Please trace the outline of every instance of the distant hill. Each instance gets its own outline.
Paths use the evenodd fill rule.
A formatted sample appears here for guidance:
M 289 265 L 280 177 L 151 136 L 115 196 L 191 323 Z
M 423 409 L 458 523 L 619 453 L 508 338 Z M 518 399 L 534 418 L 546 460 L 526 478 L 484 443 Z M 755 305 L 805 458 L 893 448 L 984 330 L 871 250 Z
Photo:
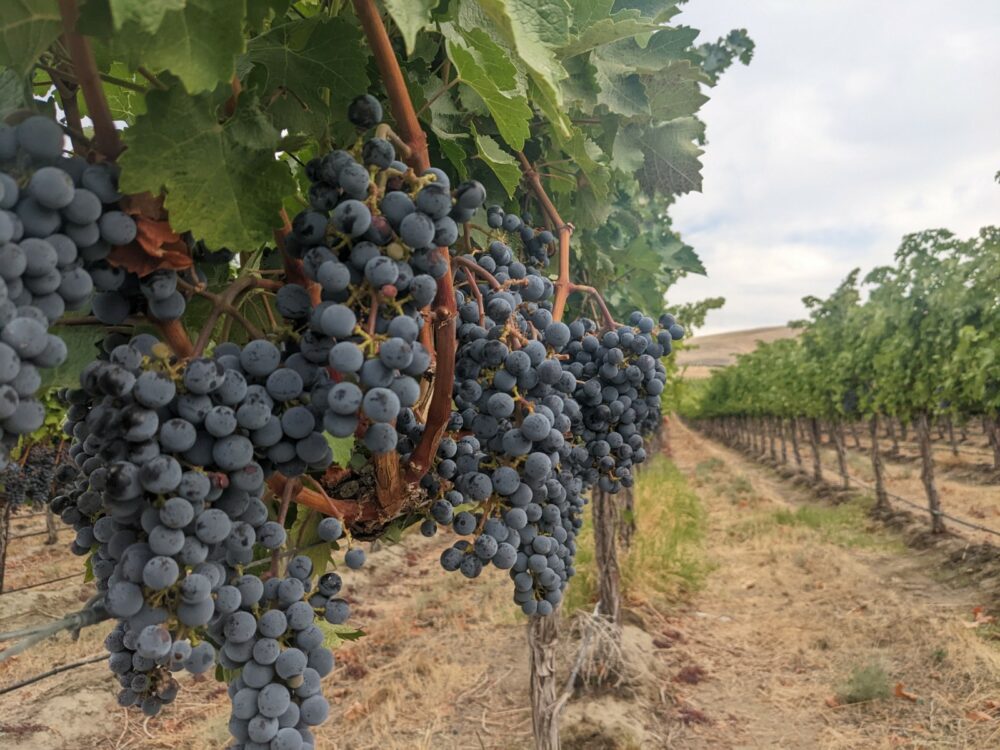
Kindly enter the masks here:
M 687 340 L 685 349 L 679 352 L 678 360 L 682 368 L 686 367 L 685 377 L 697 379 L 710 377 L 712 370 L 732 364 L 737 355 L 752 352 L 757 346 L 758 342 L 767 342 L 799 336 L 800 330 L 782 326 L 774 326 L 703 336 L 697 336 Z

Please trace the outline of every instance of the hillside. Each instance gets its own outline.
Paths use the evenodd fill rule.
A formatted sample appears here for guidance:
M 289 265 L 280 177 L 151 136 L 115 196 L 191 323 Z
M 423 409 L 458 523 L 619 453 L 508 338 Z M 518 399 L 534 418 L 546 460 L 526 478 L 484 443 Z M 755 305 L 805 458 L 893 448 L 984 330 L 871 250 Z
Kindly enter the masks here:
M 783 326 L 757 328 L 696 337 L 688 341 L 684 349 L 678 353 L 678 361 L 685 370 L 685 376 L 689 378 L 707 378 L 713 369 L 727 366 L 733 363 L 737 355 L 748 353 L 754 350 L 760 342 L 768 342 L 798 336 L 798 330 Z

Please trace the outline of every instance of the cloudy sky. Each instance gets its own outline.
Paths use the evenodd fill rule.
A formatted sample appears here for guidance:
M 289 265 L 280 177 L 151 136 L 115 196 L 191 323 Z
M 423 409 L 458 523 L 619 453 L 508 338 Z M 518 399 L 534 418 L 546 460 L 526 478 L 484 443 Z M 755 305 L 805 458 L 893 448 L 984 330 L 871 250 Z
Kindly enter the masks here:
M 851 269 L 888 263 L 903 234 L 931 227 L 946 227 L 962 235 L 973 235 L 981 225 L 1000 223 L 1000 187 L 993 179 L 1000 166 L 1000 0 L 691 0 L 679 19 L 703 32 L 701 39 L 714 39 L 734 27 L 746 27 L 758 45 L 752 64 L 728 70 L 701 112 L 707 123 L 709 144 L 704 158 L 704 193 L 682 197 L 673 210 L 675 225 L 700 254 L 709 272 L 708 278 L 690 277 L 679 283 L 669 299 L 681 303 L 719 294 L 727 298 L 726 308 L 710 315 L 704 333 L 780 324 L 803 315 L 801 296 L 828 294 Z

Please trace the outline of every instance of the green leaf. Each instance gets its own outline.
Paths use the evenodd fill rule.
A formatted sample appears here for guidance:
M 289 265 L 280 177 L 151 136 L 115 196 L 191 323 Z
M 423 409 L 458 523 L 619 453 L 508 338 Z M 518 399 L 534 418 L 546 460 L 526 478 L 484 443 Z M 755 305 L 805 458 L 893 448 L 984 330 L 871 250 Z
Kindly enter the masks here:
M 150 33 L 136 22 L 128 22 L 114 39 L 114 43 L 125 51 L 133 69 L 141 64 L 155 70 L 168 70 L 180 78 L 188 92 L 198 93 L 214 89 L 220 81 L 228 81 L 234 76 L 236 59 L 245 49 L 243 26 L 245 11 L 245 0 L 187 0 L 182 10 L 171 10 L 164 14 L 155 33 Z
M 330 629 L 339 636 L 340 639 L 346 641 L 355 641 L 365 636 L 366 634 L 363 630 L 344 624 L 339 625 L 331 625 Z
M 236 110 L 226 125 L 227 131 L 235 143 L 251 149 L 273 151 L 277 150 L 280 139 L 280 134 L 260 107 L 257 98 L 251 92 L 240 96 Z
M 336 464 L 341 467 L 348 467 L 354 449 L 355 441 L 354 437 L 339 438 L 333 436 L 324 430 L 323 434 L 333 453 L 333 459 Z
M 432 125 L 431 131 L 437 138 L 438 146 L 444 155 L 455 168 L 461 180 L 468 179 L 468 168 L 466 151 L 460 141 L 467 140 L 465 136 L 448 133 Z
M 695 118 L 681 118 L 647 130 L 641 136 L 639 141 L 645 154 L 645 164 L 638 176 L 644 190 L 651 194 L 678 195 L 693 191 L 700 191 L 702 183 L 700 155 L 704 152 L 696 143 L 704 134 L 704 125 Z
M 515 190 L 520 181 L 521 175 L 520 167 L 514 157 L 504 152 L 494 139 L 489 136 L 477 134 L 473 127 L 473 132 L 479 156 L 487 164 L 497 177 L 509 196 L 513 196 Z
M 0 71 L 0 120 L 5 119 L 11 112 L 31 106 L 32 101 L 30 96 L 27 79 L 11 68 L 5 68 Z
M 321 619 L 318 624 L 324 635 L 324 645 L 329 649 L 334 650 L 338 648 L 345 642 L 358 640 L 366 635 L 364 631 L 349 625 L 344 624 L 338 625 L 332 625 Z
M 511 49 L 518 65 L 526 69 L 533 84 L 532 99 L 562 136 L 569 137 L 570 131 L 559 82 L 569 75 L 558 59 L 557 49 L 569 41 L 569 6 L 566 0 L 483 0 L 476 2 L 467 1 L 462 4 L 458 17 L 461 28 L 479 28 L 492 38 L 500 40 Z
M 573 10 L 573 26 L 578 35 L 559 50 L 562 56 L 571 57 L 619 40 L 655 31 L 657 26 L 641 16 L 638 11 L 627 9 L 611 15 L 613 0 L 570 0 Z
M 283 24 L 252 40 L 247 48 L 247 60 L 255 69 L 251 78 L 264 102 L 276 101 L 267 109 L 275 113 L 274 124 L 297 132 L 322 133 L 334 113 L 341 114 L 354 96 L 368 89 L 369 82 L 366 67 L 368 54 L 358 27 L 341 18 L 328 19 L 317 16 Z
M 282 18 L 286 13 L 292 0 L 247 0 L 247 9 L 246 13 L 247 23 L 250 28 L 258 33 L 264 29 L 266 23 L 272 16 L 276 19 Z
M 152 91 L 147 96 L 148 111 L 124 132 L 128 149 L 121 158 L 123 191 L 133 193 L 166 191 L 165 207 L 169 210 L 172 227 L 178 231 L 190 231 L 209 246 L 247 250 L 273 240 L 272 230 L 281 224 L 278 215 L 283 194 L 294 192 L 294 184 L 287 166 L 267 150 L 253 150 L 239 144 L 218 121 L 217 108 L 225 95 L 190 97 L 177 86 L 167 91 Z
M 0 64 L 10 68 L 25 76 L 31 69 L 41 54 L 52 44 L 62 31 L 62 23 L 57 0 L 1 0 L 0 5 Z
M 623 74 L 650 74 L 658 72 L 674 62 L 681 60 L 698 61 L 698 57 L 691 49 L 691 45 L 698 34 L 698 30 L 685 27 L 678 28 L 662 28 L 651 36 L 649 43 L 643 46 L 633 39 L 625 39 L 602 47 L 594 52 L 594 56 L 602 59 L 609 70 L 616 70 Z
M 56 323 L 51 328 L 49 332 L 62 338 L 67 347 L 67 360 L 57 368 L 41 368 L 42 381 L 41 389 L 68 387 L 79 387 L 79 374 L 99 353 L 101 343 L 108 332 L 101 326 L 67 326 Z
M 531 110 L 523 93 L 515 92 L 508 94 L 498 89 L 498 80 L 514 87 L 516 79 L 516 69 L 504 60 L 501 48 L 482 35 L 470 36 L 460 34 L 446 24 L 442 30 L 445 35 L 448 54 L 460 79 L 480 96 L 492 115 L 501 136 L 513 149 L 520 149 L 530 134 L 528 123 L 532 115 Z
M 406 46 L 407 54 L 413 54 L 418 33 L 429 25 L 432 19 L 432 11 L 439 5 L 439 0 L 384 0 L 385 7 L 394 20 L 402 35 Z
M 610 63 L 603 58 L 595 56 L 591 61 L 595 72 L 595 79 L 599 89 L 597 100 L 599 104 L 606 106 L 610 111 L 628 117 L 650 114 L 650 107 L 643 82 L 639 75 L 633 72 L 620 72 L 620 66 Z
M 644 166 L 645 156 L 640 143 L 641 127 L 634 125 L 628 125 L 619 131 L 615 139 L 612 151 L 612 163 L 615 168 L 626 174 L 635 174 Z
M 135 22 L 146 32 L 153 34 L 157 32 L 165 14 L 170 11 L 181 11 L 185 6 L 186 0 L 110 0 L 110 8 L 115 30 L 120 30 L 126 22 Z
M 664 121 L 694 115 L 709 98 L 702 92 L 700 84 L 707 83 L 708 79 L 700 69 L 688 61 L 682 60 L 673 63 L 651 76 L 644 86 L 649 99 L 649 107 L 654 120 Z
M 123 120 L 130 125 L 136 117 L 146 111 L 144 94 L 112 83 L 102 81 L 102 87 L 112 115 L 115 120 Z M 110 65 L 108 72 L 111 76 L 143 85 L 147 83 L 146 79 L 131 71 L 128 66 L 120 62 L 115 62 Z M 88 109 L 84 97 L 78 97 L 82 116 L 88 114 Z
M 535 81 L 557 104 L 561 104 L 558 83 L 567 74 L 558 59 L 556 49 L 569 41 L 569 31 L 570 9 L 567 0 L 480 0 L 479 4 L 483 10 L 494 22 L 530 70 Z

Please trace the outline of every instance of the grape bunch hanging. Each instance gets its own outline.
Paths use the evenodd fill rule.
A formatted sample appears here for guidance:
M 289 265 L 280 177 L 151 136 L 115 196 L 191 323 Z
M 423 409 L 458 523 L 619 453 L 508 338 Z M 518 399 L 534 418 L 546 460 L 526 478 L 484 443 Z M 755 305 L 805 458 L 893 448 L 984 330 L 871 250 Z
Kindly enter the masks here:
M 72 485 L 51 506 L 76 532 L 71 551 L 89 559 L 106 614 L 117 622 L 106 642 L 121 704 L 154 715 L 179 694 L 174 673 L 225 670 L 233 708 L 229 725 L 236 748 L 310 749 L 315 728 L 330 711 L 319 684 L 335 665 L 319 622 L 342 627 L 351 616 L 338 573 L 315 569 L 314 556 L 299 554 L 285 527 L 286 501 L 318 496 L 328 514 L 307 543 L 344 551 L 343 564 L 356 569 L 365 561 L 351 528 L 375 500 L 371 466 L 394 453 L 414 486 L 403 513 L 428 537 L 445 527 L 458 536 L 441 553 L 441 566 L 474 579 L 491 566 L 508 572 L 516 605 L 527 615 L 548 615 L 559 605 L 573 572 L 586 493 L 628 488 L 646 455 L 644 436 L 657 427 L 666 371 L 661 360 L 684 331 L 671 316 L 633 313 L 625 324 L 554 318 L 555 286 L 546 271 L 557 234 L 488 202 L 485 188 L 473 179 L 453 185 L 446 171 L 431 167 L 418 174 L 401 159 L 375 98 L 364 94 L 351 103 L 348 118 L 366 137 L 354 147 L 335 150 L 306 164 L 309 206 L 294 217 L 282 241 L 287 273 L 274 298 L 285 324 L 242 345 L 224 341 L 184 358 L 150 333 L 108 334 L 101 352 L 80 374 L 79 387 L 63 390 L 72 468 L 61 470 Z M 10 230 L 0 252 L 24 263 L 0 263 L 6 294 L 0 372 L 11 372 L 0 388 L 14 405 L 2 423 L 7 447 L 41 424 L 38 368 L 58 366 L 66 347 L 46 329 L 68 309 L 87 309 L 102 323 L 120 325 L 142 314 L 157 322 L 182 318 L 186 301 L 172 270 L 139 277 L 115 265 L 111 249 L 133 241 L 136 222 L 119 207 L 115 167 L 61 156 L 62 133 L 52 121 L 36 118 L 0 132 L 4 196 L 0 232 Z M 437 338 L 452 306 L 456 312 L 450 412 L 443 425 L 431 425 L 432 394 L 443 370 Z M 350 473 L 335 466 L 332 439 L 355 439 Z M 350 502 L 329 497 L 345 473 L 365 481 Z M 375 513 L 362 531 L 391 522 Z M 421 467 L 416 455 L 429 444 L 431 458 Z

